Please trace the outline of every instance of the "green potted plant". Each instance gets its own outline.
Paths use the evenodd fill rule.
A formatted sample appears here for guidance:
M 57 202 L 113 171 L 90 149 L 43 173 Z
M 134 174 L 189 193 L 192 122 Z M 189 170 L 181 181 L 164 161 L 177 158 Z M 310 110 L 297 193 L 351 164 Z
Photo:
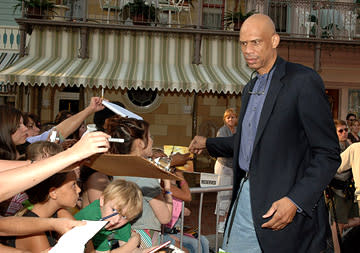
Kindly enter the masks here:
M 224 13 L 224 17 L 223 19 L 225 28 L 227 28 L 231 26 L 233 23 L 233 28 L 235 31 L 239 31 L 242 24 L 247 18 L 255 13 L 255 11 L 254 10 L 250 11 L 247 13 L 243 14 L 241 7 L 239 11 L 228 11 Z
M 331 23 L 324 27 L 323 26 L 323 31 L 321 35 L 321 38 L 330 39 L 334 39 L 338 31 L 340 31 L 340 29 L 338 25 L 333 23 Z
M 145 0 L 135 0 L 132 2 L 128 2 L 122 9 L 120 13 L 122 19 L 124 20 L 131 19 L 135 25 L 136 24 L 148 25 L 152 23 L 159 21 L 157 15 L 159 11 L 151 4 L 150 6 Z
M 53 1 L 47 0 L 17 0 L 17 4 L 15 5 L 14 6 L 14 12 L 18 11 L 16 10 L 18 9 L 22 10 L 23 3 L 24 1 L 24 4 L 25 14 L 27 18 L 41 18 L 46 17 L 53 16 L 54 12 L 55 3 Z

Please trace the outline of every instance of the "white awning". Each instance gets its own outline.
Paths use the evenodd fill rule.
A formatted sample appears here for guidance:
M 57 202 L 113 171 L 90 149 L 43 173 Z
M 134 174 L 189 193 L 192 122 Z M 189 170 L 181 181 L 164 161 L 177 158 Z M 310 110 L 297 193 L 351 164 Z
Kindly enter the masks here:
M 78 50 L 80 46 L 79 30 L 33 29 L 29 49 L 29 55 L 22 58 L 12 66 L 0 72 L 0 81 L 13 84 L 38 85 L 63 85 L 92 87 L 125 88 L 138 88 L 166 90 L 240 93 L 250 74 L 241 56 L 238 41 L 232 38 L 223 40 L 207 38 L 203 39 L 201 52 L 204 61 L 199 65 L 191 64 L 194 51 L 194 40 L 191 35 L 138 32 L 107 32 L 96 30 L 89 34 L 89 59 L 78 59 Z

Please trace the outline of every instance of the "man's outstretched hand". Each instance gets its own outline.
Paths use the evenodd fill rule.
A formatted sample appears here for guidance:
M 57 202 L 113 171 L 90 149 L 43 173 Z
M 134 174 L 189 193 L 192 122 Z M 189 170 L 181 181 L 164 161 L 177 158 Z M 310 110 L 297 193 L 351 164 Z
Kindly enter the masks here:
M 207 138 L 202 136 L 195 136 L 193 140 L 191 142 L 189 146 L 189 151 L 196 154 L 200 154 L 205 148 L 206 150 L 206 142 Z

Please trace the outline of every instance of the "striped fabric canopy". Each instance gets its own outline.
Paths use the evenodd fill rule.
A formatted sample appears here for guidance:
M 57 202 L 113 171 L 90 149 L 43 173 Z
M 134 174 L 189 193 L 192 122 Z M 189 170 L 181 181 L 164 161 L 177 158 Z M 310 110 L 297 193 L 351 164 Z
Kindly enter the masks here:
M 19 54 L 14 52 L 2 52 L 4 53 L 0 53 L 0 70 L 2 70 L 8 67 L 12 64 L 19 58 Z
M 13 84 L 38 85 L 57 85 L 93 87 L 124 88 L 138 88 L 166 90 L 240 93 L 243 86 L 249 78 L 250 71 L 246 67 L 240 53 L 240 49 L 236 40 L 232 39 L 219 40 L 208 38 L 204 38 L 202 45 L 203 64 L 197 65 L 191 63 L 194 53 L 194 40 L 192 36 L 171 34 L 135 32 L 106 32 L 94 29 L 89 35 L 89 59 L 78 58 L 78 51 L 80 47 L 79 31 L 66 29 L 34 29 L 31 38 L 28 55 L 22 58 L 12 66 L 0 73 L 0 81 Z

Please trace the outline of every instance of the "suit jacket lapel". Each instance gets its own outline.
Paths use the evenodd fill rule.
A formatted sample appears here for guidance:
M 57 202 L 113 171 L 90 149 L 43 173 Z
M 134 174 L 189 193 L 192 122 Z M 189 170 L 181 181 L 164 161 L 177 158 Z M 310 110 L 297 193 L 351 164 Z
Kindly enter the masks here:
M 285 75 L 285 71 L 286 63 L 284 60 L 279 57 L 278 58 L 276 62 L 276 68 L 273 74 L 269 89 L 265 100 L 264 103 L 259 121 L 256 135 L 253 147 L 253 151 L 255 149 L 265 128 L 265 127 L 270 116 L 276 101 L 278 95 L 283 85 L 283 83 L 279 80 Z

